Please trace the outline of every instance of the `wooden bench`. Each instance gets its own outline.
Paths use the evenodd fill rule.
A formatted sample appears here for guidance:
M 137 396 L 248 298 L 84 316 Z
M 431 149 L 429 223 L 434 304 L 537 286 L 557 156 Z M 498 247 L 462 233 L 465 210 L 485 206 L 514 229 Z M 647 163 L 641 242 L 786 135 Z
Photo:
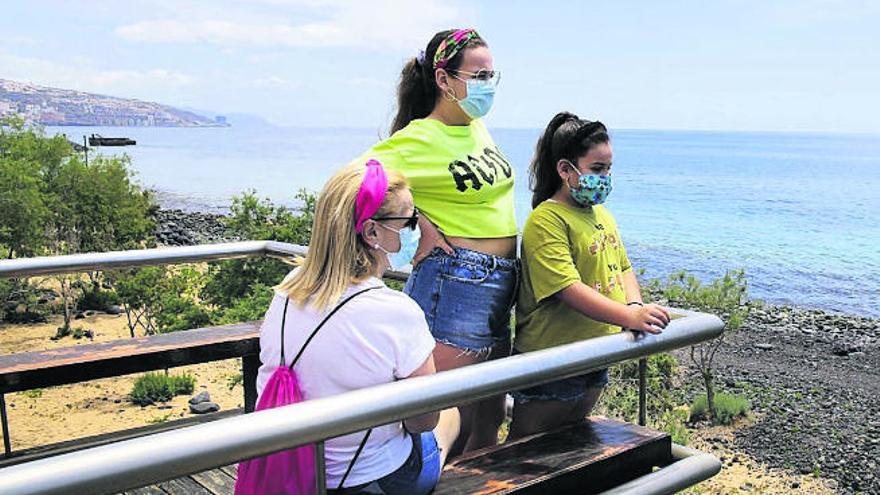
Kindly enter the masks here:
M 0 466 L 8 465 L 10 458 L 24 456 L 26 452 L 12 452 L 5 400 L 5 394 L 128 374 L 233 358 L 242 358 L 245 412 L 253 411 L 256 400 L 256 376 L 259 366 L 259 321 L 197 329 L 103 343 L 89 344 L 49 350 L 5 355 L 0 356 L 0 413 L 2 421 L 5 454 Z M 44 453 L 52 449 L 41 448 Z
M 497 446 L 471 452 L 452 461 L 445 467 L 439 484 L 433 493 L 437 495 L 488 494 L 524 494 L 569 493 L 584 495 L 603 491 L 649 473 L 656 467 L 668 464 L 672 460 L 670 435 L 632 424 L 600 417 L 592 417 L 582 424 L 524 438 Z
M 492 494 L 572 494 L 585 495 L 603 491 L 649 473 L 656 467 L 668 464 L 671 460 L 671 440 L 669 435 L 631 424 L 599 417 L 592 417 L 588 422 L 469 453 L 454 460 L 445 467 L 439 484 L 433 493 L 437 495 Z M 236 473 L 235 465 L 212 470 L 125 492 L 126 495 L 176 495 L 189 494 L 212 495 L 232 495 Z

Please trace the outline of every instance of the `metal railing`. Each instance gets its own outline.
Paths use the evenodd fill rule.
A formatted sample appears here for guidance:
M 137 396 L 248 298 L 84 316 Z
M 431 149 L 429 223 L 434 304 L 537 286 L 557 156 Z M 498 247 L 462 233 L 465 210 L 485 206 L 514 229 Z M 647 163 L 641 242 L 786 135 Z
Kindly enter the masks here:
M 691 345 L 714 338 L 723 331 L 723 323 L 714 315 L 687 312 L 687 317 L 673 320 L 662 334 L 648 335 L 626 332 L 411 379 L 306 402 L 92 448 L 0 469 L 0 494 L 113 493 L 190 474 L 310 443 L 322 445 L 324 440 L 432 411 L 530 386 L 605 368 L 615 363 Z M 21 276 L 159 264 L 215 260 L 265 255 L 284 256 L 305 254 L 305 247 L 268 241 L 255 241 L 219 245 L 0 261 L 0 276 Z M 672 488 L 712 477 L 721 467 L 715 458 L 675 446 L 672 465 L 616 489 L 614 493 L 672 493 Z M 391 273 L 392 278 L 405 279 L 406 273 Z

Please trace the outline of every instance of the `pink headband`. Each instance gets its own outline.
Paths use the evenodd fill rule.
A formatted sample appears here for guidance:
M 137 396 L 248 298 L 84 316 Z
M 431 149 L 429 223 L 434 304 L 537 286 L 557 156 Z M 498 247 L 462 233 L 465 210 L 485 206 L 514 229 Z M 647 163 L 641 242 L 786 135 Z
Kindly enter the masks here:
M 357 193 L 355 219 L 356 217 L 355 231 L 360 234 L 363 229 L 363 225 L 364 221 L 372 217 L 378 211 L 382 204 L 387 191 L 388 183 L 387 177 L 381 163 L 377 160 L 371 158 L 366 164 L 367 169 L 364 176 L 363 181 Z

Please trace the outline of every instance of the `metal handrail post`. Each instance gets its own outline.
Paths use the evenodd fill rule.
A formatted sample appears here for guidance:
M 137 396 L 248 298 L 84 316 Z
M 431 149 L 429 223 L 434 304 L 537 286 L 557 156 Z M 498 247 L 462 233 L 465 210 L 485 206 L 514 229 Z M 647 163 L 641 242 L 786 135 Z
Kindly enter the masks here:
M 315 447 L 314 451 L 315 455 L 315 469 L 317 493 L 319 495 L 325 495 L 327 490 L 326 481 L 325 452 L 325 441 L 320 441 L 315 443 Z
M 2 431 L 4 442 L 4 457 L 8 457 L 11 453 L 11 442 L 8 423 L 7 410 L 5 398 L 5 394 L 0 393 L 0 423 L 2 423 Z
M 647 385 L 646 381 L 647 367 L 647 358 L 641 358 L 638 362 L 639 399 L 638 424 L 641 426 L 646 426 L 646 419 Z

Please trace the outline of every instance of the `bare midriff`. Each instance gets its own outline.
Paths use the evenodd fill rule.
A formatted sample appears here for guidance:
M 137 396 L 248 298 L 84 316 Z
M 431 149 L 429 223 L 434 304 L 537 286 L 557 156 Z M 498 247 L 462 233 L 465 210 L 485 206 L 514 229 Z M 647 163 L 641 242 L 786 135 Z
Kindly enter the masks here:
M 447 242 L 454 246 L 511 259 L 516 257 L 516 246 L 517 236 L 494 238 L 466 238 L 462 237 L 446 236 Z

